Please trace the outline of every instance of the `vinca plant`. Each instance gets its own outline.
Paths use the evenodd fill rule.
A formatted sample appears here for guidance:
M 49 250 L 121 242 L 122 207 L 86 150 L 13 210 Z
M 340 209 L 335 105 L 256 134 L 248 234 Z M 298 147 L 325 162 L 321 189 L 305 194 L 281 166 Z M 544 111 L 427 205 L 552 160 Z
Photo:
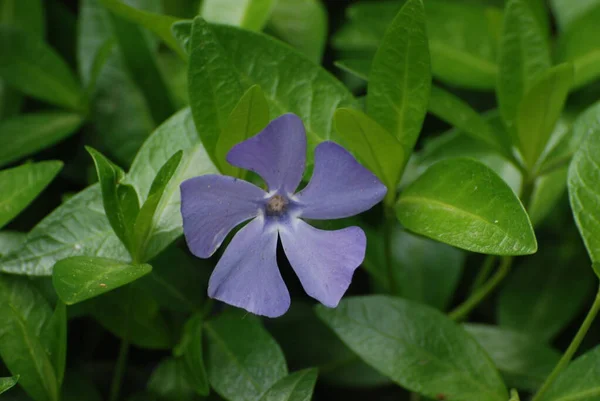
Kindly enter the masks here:
M 600 401 L 600 166 L 600 0 L 0 0 L 0 399 L 8 401 L 436 401 Z

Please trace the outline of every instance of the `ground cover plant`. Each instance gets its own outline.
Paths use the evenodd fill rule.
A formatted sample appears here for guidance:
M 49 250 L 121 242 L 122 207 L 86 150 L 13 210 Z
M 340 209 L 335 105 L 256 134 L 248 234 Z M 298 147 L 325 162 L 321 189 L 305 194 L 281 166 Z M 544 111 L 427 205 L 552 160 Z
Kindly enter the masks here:
M 0 0 L 0 399 L 10 401 L 306 401 L 311 400 L 600 401 L 600 290 L 600 0 Z

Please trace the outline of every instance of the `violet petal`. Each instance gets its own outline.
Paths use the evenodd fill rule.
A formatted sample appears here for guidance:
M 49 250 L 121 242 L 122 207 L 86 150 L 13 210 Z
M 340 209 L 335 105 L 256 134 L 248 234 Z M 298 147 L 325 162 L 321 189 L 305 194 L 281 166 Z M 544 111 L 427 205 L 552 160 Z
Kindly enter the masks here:
M 253 217 L 257 216 L 260 205 L 266 194 L 263 190 L 245 181 L 231 177 L 218 175 L 205 175 L 186 180 L 181 185 L 181 209 L 185 237 L 190 251 L 196 256 L 202 258 L 209 258 L 221 244 L 229 232 L 239 224 Z
M 218 263 L 209 281 L 208 294 L 211 297 L 244 309 L 252 313 L 269 317 L 277 317 L 283 315 L 288 309 L 290 305 L 290 296 L 278 268 L 276 260 L 277 236 L 277 229 L 265 229 L 264 218 L 258 217 L 249 223 L 236 234 Z
M 327 231 L 317 229 L 299 219 L 294 219 L 288 225 L 280 227 L 280 234 L 286 255 L 292 267 L 299 278 L 307 294 L 329 307 L 336 307 L 349 286 L 354 272 L 364 259 L 366 247 L 366 237 L 362 229 L 355 227 L 349 227 L 341 230 Z
M 352 155 L 341 146 L 333 142 L 323 142 L 316 147 L 315 154 L 315 163 L 313 175 L 307 186 L 295 196 L 302 206 L 301 217 L 312 219 L 334 219 L 352 216 L 369 209 L 382 200 L 388 190 L 376 176 L 356 161 Z
M 234 146 L 227 155 L 227 161 L 237 167 L 256 172 L 265 180 L 270 191 L 280 191 L 290 194 L 294 192 L 301 180 L 304 172 L 306 159 L 306 134 L 302 121 L 295 114 L 285 114 L 270 122 L 265 129 L 256 135 Z

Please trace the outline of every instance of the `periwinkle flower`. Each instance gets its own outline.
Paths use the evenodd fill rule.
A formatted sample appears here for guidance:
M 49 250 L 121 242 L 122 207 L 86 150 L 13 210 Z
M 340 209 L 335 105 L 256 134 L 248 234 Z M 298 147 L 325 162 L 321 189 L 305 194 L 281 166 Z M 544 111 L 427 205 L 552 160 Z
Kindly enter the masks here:
M 295 194 L 305 169 L 307 139 L 302 121 L 295 115 L 286 114 L 274 120 L 259 134 L 234 146 L 227 155 L 227 161 L 234 166 L 255 172 L 263 178 L 268 188 L 268 192 L 246 181 L 223 175 L 204 175 L 187 180 L 181 184 L 181 207 L 185 237 L 190 250 L 197 257 L 208 258 L 215 252 L 230 231 L 245 220 L 254 219 L 236 233 L 217 265 L 209 281 L 208 296 L 260 315 L 277 318 L 289 310 L 290 296 L 282 278 L 276 260 L 277 241 L 280 236 L 286 256 L 307 294 L 329 307 L 335 307 L 349 286 L 354 272 L 364 259 L 366 244 L 365 233 L 357 226 L 334 231 L 324 231 L 311 226 L 302 219 L 336 219 L 352 216 L 369 209 L 383 199 L 387 189 L 372 173 L 359 164 L 349 152 L 333 142 L 323 142 L 316 147 L 313 177 L 305 188 Z

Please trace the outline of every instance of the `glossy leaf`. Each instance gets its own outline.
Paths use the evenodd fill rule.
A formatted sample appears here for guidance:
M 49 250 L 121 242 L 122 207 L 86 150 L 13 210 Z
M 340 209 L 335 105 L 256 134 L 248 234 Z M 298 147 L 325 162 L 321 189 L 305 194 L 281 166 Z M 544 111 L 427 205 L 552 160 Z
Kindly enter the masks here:
M 402 173 L 405 162 L 405 153 L 399 141 L 376 122 L 360 111 L 347 108 L 342 108 L 337 110 L 334 116 L 336 130 L 350 151 L 354 153 L 373 173 L 377 175 L 388 188 L 387 199 L 392 202 L 395 198 L 397 184 Z
M 213 389 L 221 396 L 232 401 L 257 400 L 276 382 L 287 375 L 287 368 L 283 354 L 277 344 L 261 325 L 257 318 L 236 312 L 230 311 L 206 323 L 205 330 L 208 342 L 208 353 L 206 358 L 209 380 Z M 238 333 L 245 333 L 241 337 Z
M 592 401 L 597 398 L 600 393 L 600 347 L 597 346 L 584 354 L 571 363 L 566 369 L 557 376 L 555 381 L 550 386 L 540 399 L 540 401 L 561 401 L 565 400 Z
M 275 2 L 274 0 L 204 0 L 201 6 L 200 15 L 209 22 L 231 25 L 251 30 L 258 31 L 262 30 L 268 19 Z
M 245 170 L 234 167 L 226 161 L 226 156 L 233 146 L 245 140 L 261 131 L 270 122 L 269 111 L 269 107 L 263 92 L 259 86 L 255 85 L 246 91 L 234 108 L 228 118 L 227 127 L 219 137 L 217 141 L 215 157 L 220 168 L 220 171 L 227 175 L 243 178 L 245 174 Z
M 76 256 L 57 261 L 53 271 L 53 283 L 57 293 L 63 302 L 70 305 L 92 298 L 134 281 L 147 274 L 153 269 L 149 264 L 131 265 L 117 260 L 95 257 Z
M 86 108 L 83 93 L 79 84 L 67 65 L 54 51 L 40 39 L 26 31 L 4 25 L 0 25 L 0 47 L 1 51 L 0 64 L 0 77 L 12 86 L 29 95 L 57 105 L 80 111 Z
M 0 166 L 13 162 L 42 150 L 62 140 L 77 131 L 83 121 L 82 116 L 74 113 L 62 112 L 40 112 L 38 113 L 30 113 L 24 114 L 4 120 L 0 124 L 0 141 L 3 145 L 0 149 Z
M 563 109 L 568 92 L 571 86 L 573 75 L 573 67 L 569 64 L 561 64 L 543 73 L 524 95 L 517 114 L 516 127 L 521 153 L 527 166 L 532 169 L 545 148 Z
M 18 381 L 19 377 L 20 376 L 13 376 L 15 377 L 0 378 L 0 394 L 1 394 L 7 391 L 16 385 Z
M 318 373 L 317 369 L 306 369 L 291 374 L 275 383 L 259 401 L 308 401 L 312 400 L 312 396 Z
M 539 388 L 558 362 L 561 354 L 535 338 L 519 332 L 497 327 L 478 324 L 466 324 L 465 328 L 469 334 L 475 338 L 492 359 L 496 366 L 502 374 L 508 386 L 526 390 L 534 391 Z
M 0 171 L 0 227 L 4 226 L 20 213 L 24 209 L 38 196 L 55 177 L 62 168 L 62 162 L 56 161 L 48 161 L 38 163 L 26 164 L 13 168 Z
M 208 395 L 210 388 L 204 362 L 203 337 L 203 326 L 204 320 L 202 315 L 197 313 L 188 320 L 185 325 L 181 341 L 175 349 L 174 353 L 177 357 L 181 356 L 185 372 L 196 393 L 200 395 Z
M 371 66 L 367 96 L 367 113 L 399 140 L 403 147 L 406 155 L 410 154 L 419 135 L 426 112 L 431 83 L 429 52 L 428 48 L 424 8 L 421 0 L 408 0 L 398 13 L 382 40 Z
M 600 130 L 592 126 L 589 133 L 575 154 L 569 168 L 568 183 L 569 197 L 574 217 L 592 262 L 600 262 L 600 221 L 598 221 L 598 205 L 600 201 L 600 183 L 598 179 L 600 172 L 597 156 L 600 151 Z
M 499 56 L 499 66 L 497 88 L 497 97 L 500 111 L 507 125 L 512 127 L 517 117 L 523 98 L 543 72 L 549 68 L 551 64 L 548 44 L 535 18 L 525 0 L 509 0 L 506 5 L 502 37 Z
M 528 216 L 520 201 L 507 184 L 490 169 L 481 163 L 467 159 L 453 159 L 439 162 L 432 166 L 402 193 L 396 207 L 397 217 L 406 228 L 416 233 L 457 247 L 475 252 L 502 255 L 517 255 L 534 253 L 537 249 L 537 242 Z
M 36 401 L 59 401 L 59 388 L 57 376 L 50 358 L 45 347 L 40 338 L 42 330 L 52 317 L 52 311 L 46 300 L 26 278 L 1 276 L 0 281 L 0 298 L 2 306 L 0 310 L 0 319 L 2 323 L 0 327 L 0 355 L 5 364 L 13 374 L 21 376 L 19 382 L 20 386 Z
M 507 399 L 507 391 L 491 360 L 474 340 L 461 328 L 444 315 L 432 308 L 413 302 L 387 296 L 347 297 L 336 310 L 318 306 L 318 314 L 352 350 L 368 363 L 403 387 L 428 397 L 435 398 L 442 394 L 448 399 L 463 401 L 475 399 L 482 401 L 503 401 Z
M 290 44 L 316 63 L 320 64 L 324 52 L 327 39 L 328 18 L 326 9 L 320 0 L 277 0 L 272 10 L 268 25 L 268 28 L 278 37 Z

